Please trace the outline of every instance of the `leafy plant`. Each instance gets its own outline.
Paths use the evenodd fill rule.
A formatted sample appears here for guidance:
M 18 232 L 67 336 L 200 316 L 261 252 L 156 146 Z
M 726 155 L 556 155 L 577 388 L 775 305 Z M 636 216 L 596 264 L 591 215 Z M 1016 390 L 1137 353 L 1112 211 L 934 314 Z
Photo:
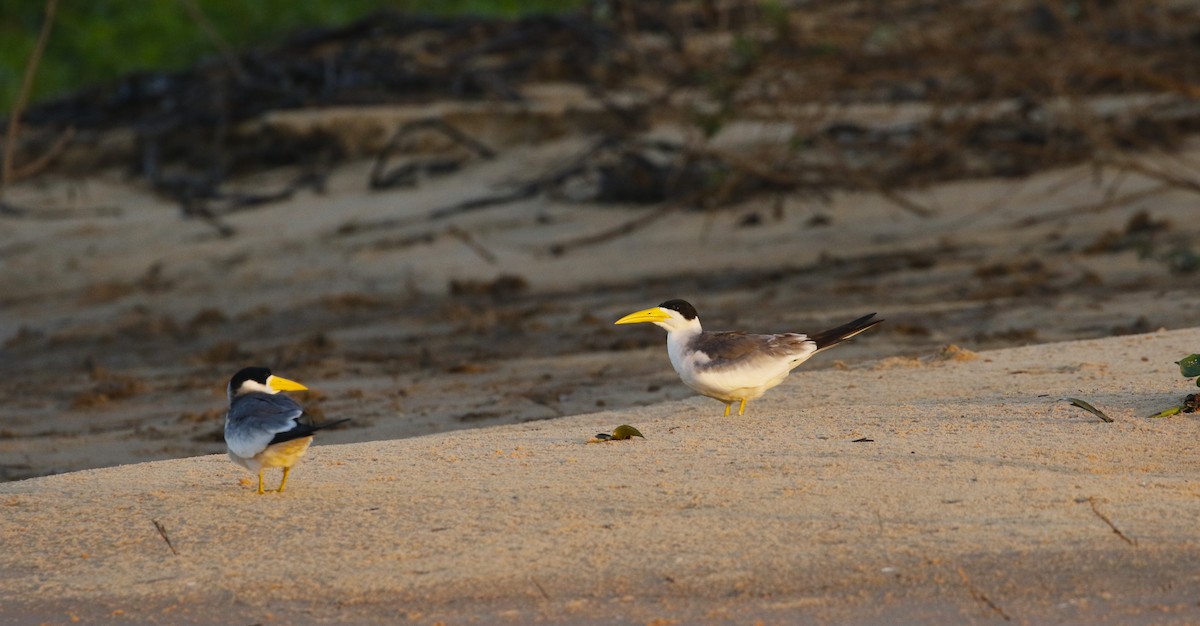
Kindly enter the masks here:
M 1188 394 L 1180 405 L 1166 409 L 1149 417 L 1155 418 L 1169 417 L 1181 413 L 1192 413 L 1197 410 L 1198 394 Z M 1186 378 L 1195 378 L 1200 376 L 1200 354 L 1192 354 L 1176 362 L 1180 369 L 1181 375 Z M 1200 377 L 1195 383 L 1200 387 Z
M 1192 378 L 1200 376 L 1200 354 L 1192 354 L 1175 363 L 1180 366 L 1181 375 L 1187 378 Z M 1197 385 L 1200 386 L 1200 379 L 1197 379 Z

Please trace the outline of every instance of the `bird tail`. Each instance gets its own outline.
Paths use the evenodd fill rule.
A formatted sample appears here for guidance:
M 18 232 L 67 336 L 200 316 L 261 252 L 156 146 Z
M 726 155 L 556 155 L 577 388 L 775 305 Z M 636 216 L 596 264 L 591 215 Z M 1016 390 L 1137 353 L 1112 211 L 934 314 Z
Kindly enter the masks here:
M 843 325 L 808 336 L 817 345 L 817 351 L 821 351 L 837 345 L 883 322 L 883 319 L 871 321 L 876 314 L 871 313 Z

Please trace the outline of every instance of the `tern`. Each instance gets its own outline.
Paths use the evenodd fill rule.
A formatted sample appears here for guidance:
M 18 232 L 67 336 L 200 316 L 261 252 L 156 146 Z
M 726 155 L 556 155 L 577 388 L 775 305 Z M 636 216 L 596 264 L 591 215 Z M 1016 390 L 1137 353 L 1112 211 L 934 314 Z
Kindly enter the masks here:
M 283 467 L 283 477 L 277 492 L 283 492 L 292 466 L 307 452 L 316 431 L 349 421 L 345 419 L 316 425 L 310 423 L 300 404 L 285 396 L 276 395 L 281 391 L 306 390 L 304 385 L 275 375 L 266 367 L 248 367 L 239 371 L 230 379 L 227 390 L 230 406 L 225 420 L 224 436 L 230 458 L 236 463 L 258 474 L 258 493 L 263 495 L 263 470 L 272 467 Z
M 741 332 L 715 332 L 703 330 L 695 308 L 685 300 L 673 299 L 654 307 L 631 313 L 618 320 L 614 324 L 652 323 L 667 330 L 667 352 L 673 367 L 684 383 L 701 394 L 725 402 L 725 416 L 729 415 L 733 402 L 740 402 L 738 415 L 744 414 L 747 401 L 755 399 L 782 382 L 792 370 L 819 352 L 837 345 L 882 322 L 873 318 L 874 312 L 832 329 L 817 333 L 748 334 Z

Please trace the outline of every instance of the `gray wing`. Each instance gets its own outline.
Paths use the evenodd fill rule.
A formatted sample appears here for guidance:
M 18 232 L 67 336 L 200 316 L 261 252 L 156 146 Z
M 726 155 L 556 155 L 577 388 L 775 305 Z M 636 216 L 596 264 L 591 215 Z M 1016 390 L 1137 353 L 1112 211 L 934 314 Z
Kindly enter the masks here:
M 766 335 L 737 332 L 702 332 L 690 341 L 689 348 L 702 352 L 710 358 L 708 362 L 696 365 L 698 370 L 717 368 L 734 367 L 750 364 L 758 360 L 789 361 L 806 358 L 817 350 L 816 343 L 803 334 L 789 333 Z
M 239 457 L 250 458 L 262 451 L 270 444 L 277 434 L 289 431 L 297 427 L 303 411 L 302 407 L 293 400 L 285 396 L 260 393 L 251 393 L 234 398 L 227 415 L 224 434 L 229 451 Z

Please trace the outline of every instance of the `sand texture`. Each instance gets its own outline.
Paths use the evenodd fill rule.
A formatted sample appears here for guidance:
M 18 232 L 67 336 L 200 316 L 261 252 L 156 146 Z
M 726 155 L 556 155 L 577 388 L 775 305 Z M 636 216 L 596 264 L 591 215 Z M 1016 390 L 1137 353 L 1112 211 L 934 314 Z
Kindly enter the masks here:
M 1196 7 L 1151 1 L 1066 7 L 967 2 L 953 16 L 920 3 L 600 3 L 578 18 L 414 23 L 399 13 L 247 54 L 244 71 L 216 60 L 169 81 L 141 75 L 28 113 L 0 195 L 0 626 L 7 624 L 863 624 L 1200 624 L 1200 423 L 1193 414 L 1149 419 L 1198 389 L 1173 362 L 1200 349 L 1200 118 L 1194 72 Z M 626 314 L 677 298 L 692 302 L 707 330 L 817 333 L 873 312 L 886 322 L 807 362 L 738 418 L 684 386 L 669 364 L 661 328 L 612 324 Z M 225 383 L 241 368 L 258 364 L 310 388 L 292 395 L 316 421 L 350 419 L 321 433 L 282 493 L 255 494 L 256 480 L 224 456 Z M 645 438 L 587 444 L 622 423 L 638 427 Z M 1114 419 L 1109 424 L 1061 398 L 1090 401 Z
M 221 238 L 203 221 L 181 219 L 176 205 L 111 171 L 84 178 L 24 182 L 7 193 L 15 203 L 40 208 L 36 218 L 0 221 L 0 395 L 6 401 L 0 429 L 0 481 L 126 463 L 220 452 L 225 382 L 239 368 L 259 363 L 317 390 L 301 400 L 329 418 L 351 417 L 348 429 L 327 433 L 326 444 L 372 441 L 635 407 L 691 396 L 664 362 L 661 330 L 612 326 L 620 316 L 676 297 L 695 304 L 707 329 L 816 332 L 876 311 L 887 323 L 802 366 L 806 370 L 882 357 L 929 353 L 948 342 L 979 350 L 1197 326 L 1200 320 L 1196 273 L 1182 272 L 1140 247 L 1163 252 L 1200 240 L 1195 194 L 1131 173 L 1111 182 L 1085 167 L 1062 168 L 1019 180 L 990 179 L 934 185 L 908 194 L 937 213 L 920 218 L 875 193 L 836 193 L 827 202 L 800 196 L 755 199 L 715 211 L 675 211 L 634 233 L 554 256 L 547 247 L 598 233 L 658 208 L 577 203 L 548 195 L 438 221 L 430 212 L 451 202 L 493 194 L 584 150 L 588 141 L 574 137 L 506 148 L 501 156 L 415 187 L 373 192 L 364 186 L 370 162 L 355 162 L 332 171 L 325 194 L 308 193 L 226 217 L 237 235 Z M 288 176 L 274 173 L 238 183 L 247 190 L 272 189 Z M 347 225 L 382 223 L 390 227 L 346 232 Z M 1136 200 L 1109 203 L 1114 188 Z
M 982 352 L 947 352 L 795 374 L 739 417 L 722 418 L 720 403 L 697 397 L 629 409 L 390 441 L 314 446 L 282 494 L 256 495 L 243 472 L 220 454 L 84 471 L 0 484 L 0 588 L 5 618 L 16 623 L 299 623 L 754 623 L 943 623 L 1186 624 L 1199 622 L 1200 421 L 1190 416 L 1151 420 L 1146 416 L 1177 401 L 1188 388 L 1172 361 L 1200 344 L 1200 328 Z M 625 422 L 639 427 L 646 439 L 587 445 L 588 436 Z M 1107 424 L 1057 398 L 1083 397 L 1115 419 Z

